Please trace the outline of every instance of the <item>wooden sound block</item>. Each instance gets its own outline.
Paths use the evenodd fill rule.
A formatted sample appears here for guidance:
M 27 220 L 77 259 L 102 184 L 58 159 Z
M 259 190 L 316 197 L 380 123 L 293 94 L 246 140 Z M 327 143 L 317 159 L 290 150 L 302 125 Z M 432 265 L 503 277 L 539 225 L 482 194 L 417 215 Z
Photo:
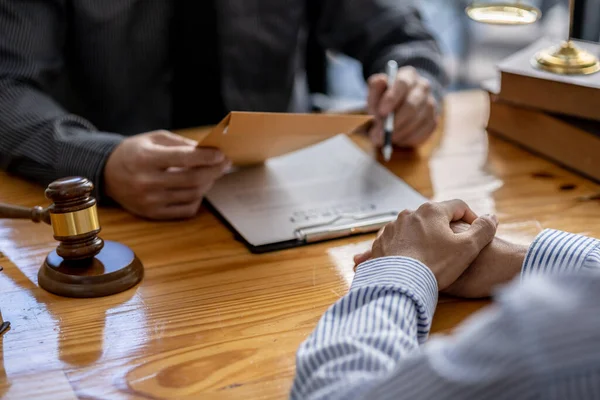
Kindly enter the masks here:
M 93 258 L 84 260 L 68 261 L 59 256 L 55 250 L 48 255 L 38 274 L 38 281 L 41 288 L 60 296 L 82 298 L 89 298 L 106 296 L 122 292 L 132 287 L 141 281 L 144 272 L 142 264 L 131 249 L 120 243 L 105 240 L 103 249 Z

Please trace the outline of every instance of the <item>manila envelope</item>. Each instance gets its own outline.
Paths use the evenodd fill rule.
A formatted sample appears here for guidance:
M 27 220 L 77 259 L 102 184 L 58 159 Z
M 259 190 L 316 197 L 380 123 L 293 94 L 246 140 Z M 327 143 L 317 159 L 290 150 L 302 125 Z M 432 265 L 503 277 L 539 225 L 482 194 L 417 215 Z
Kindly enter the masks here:
M 270 158 L 286 154 L 320 142 L 339 134 L 350 134 L 366 129 L 372 121 L 372 117 L 367 115 L 333 114 L 304 114 L 282 113 L 246 112 L 231 112 L 206 136 L 199 143 L 199 147 L 209 147 L 218 148 L 231 160 L 234 165 L 242 166 L 262 163 Z

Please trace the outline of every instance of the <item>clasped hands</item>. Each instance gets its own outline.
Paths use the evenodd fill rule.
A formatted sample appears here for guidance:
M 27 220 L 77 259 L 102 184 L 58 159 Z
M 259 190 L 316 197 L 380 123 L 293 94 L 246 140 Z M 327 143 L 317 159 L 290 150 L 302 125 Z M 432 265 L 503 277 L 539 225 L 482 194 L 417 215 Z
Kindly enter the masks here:
M 497 285 L 508 282 L 519 273 L 528 247 L 516 245 L 495 237 L 498 222 L 495 216 L 484 215 L 478 217 L 461 199 L 437 203 L 426 203 L 415 211 L 403 211 L 396 220 L 382 229 L 370 250 L 354 257 L 355 268 L 368 268 L 368 264 L 362 264 L 370 259 L 391 256 L 401 256 L 410 257 L 422 262 L 431 270 L 437 281 L 439 290 L 444 293 L 460 297 L 477 298 L 490 296 Z

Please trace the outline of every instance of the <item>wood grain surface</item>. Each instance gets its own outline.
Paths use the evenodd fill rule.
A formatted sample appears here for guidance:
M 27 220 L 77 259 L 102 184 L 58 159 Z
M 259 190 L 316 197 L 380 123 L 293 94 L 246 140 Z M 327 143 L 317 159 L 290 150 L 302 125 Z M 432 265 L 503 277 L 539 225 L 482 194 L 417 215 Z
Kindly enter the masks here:
M 2 317 L 13 327 L 0 338 L 0 398 L 29 399 L 35 398 L 138 399 L 281 399 L 287 396 L 294 374 L 295 350 L 313 329 L 323 312 L 347 291 L 352 279 L 352 256 L 369 245 L 373 234 L 262 255 L 251 255 L 213 215 L 203 209 L 193 220 L 174 222 L 143 221 L 118 209 L 100 208 L 101 238 L 122 242 L 131 247 L 145 264 L 145 277 L 141 284 L 126 292 L 110 297 L 94 299 L 68 299 L 52 295 L 37 287 L 37 272 L 47 253 L 56 247 L 50 227 L 25 221 L 0 220 L 0 303 Z M 501 222 L 500 235 L 527 244 L 542 228 L 549 227 L 600 237 L 600 202 L 591 198 L 600 191 L 599 186 L 498 139 L 486 136 L 487 98 L 483 92 L 474 91 L 448 95 L 443 126 L 430 143 L 418 152 L 397 152 L 388 167 L 433 201 L 459 197 L 470 203 L 478 213 L 497 213 Z M 465 301 L 442 297 L 434 319 L 433 331 L 443 335 L 468 316 L 488 303 L 484 301 Z M 47 205 L 43 188 L 0 173 L 0 201 L 26 206 Z M 355 139 L 374 155 L 363 137 Z M 189 136 L 203 135 L 203 130 L 185 132 Z

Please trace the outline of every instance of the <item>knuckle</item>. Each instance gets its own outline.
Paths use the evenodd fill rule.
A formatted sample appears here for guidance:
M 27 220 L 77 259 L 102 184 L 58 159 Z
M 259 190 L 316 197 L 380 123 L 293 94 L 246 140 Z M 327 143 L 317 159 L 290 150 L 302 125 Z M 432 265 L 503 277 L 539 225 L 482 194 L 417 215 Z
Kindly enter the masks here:
M 418 75 L 418 73 L 415 67 L 411 65 L 406 66 L 402 67 L 403 71 L 408 75 L 412 77 L 417 77 Z
M 439 210 L 439 205 L 435 203 L 431 202 L 427 202 L 425 203 L 419 207 L 419 211 L 422 213 L 429 214 L 437 212 L 438 208 Z
M 151 163 L 151 153 L 152 151 L 149 144 L 146 144 L 135 148 L 131 153 L 131 159 L 134 164 L 139 165 L 146 165 Z
M 421 81 L 421 86 L 424 91 L 428 93 L 431 91 L 431 84 L 427 79 L 423 78 L 421 78 L 420 83 Z
M 382 74 L 373 74 L 368 78 L 368 82 L 369 86 L 372 86 L 378 84 L 382 79 Z
M 462 208 L 468 208 L 468 206 L 466 202 L 461 199 L 456 199 L 454 200 L 456 204 L 456 205 Z
M 399 213 L 399 218 L 404 218 L 409 216 L 413 213 L 409 210 L 407 209 L 405 209 Z
M 495 233 L 496 229 L 496 225 L 488 218 L 479 218 L 479 223 L 481 226 L 482 231 L 489 236 L 493 236 Z

